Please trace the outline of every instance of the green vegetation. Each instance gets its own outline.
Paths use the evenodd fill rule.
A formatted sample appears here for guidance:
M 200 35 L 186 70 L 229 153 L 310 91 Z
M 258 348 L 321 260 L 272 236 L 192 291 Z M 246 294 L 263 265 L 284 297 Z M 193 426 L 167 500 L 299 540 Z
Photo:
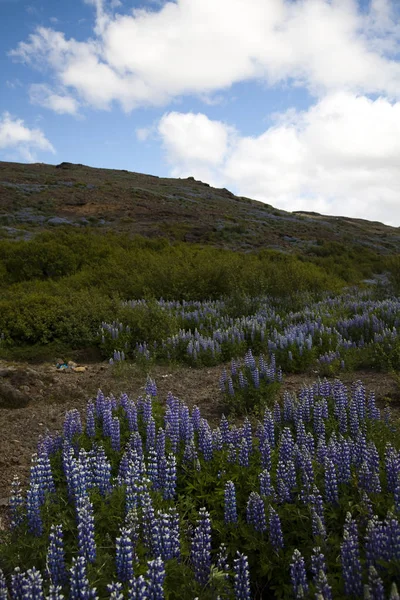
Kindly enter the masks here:
M 299 309 L 305 297 L 314 300 L 326 292 L 337 293 L 347 284 L 359 284 L 361 279 L 386 269 L 391 270 L 394 287 L 398 284 L 399 257 L 385 259 L 369 250 L 345 249 L 338 244 L 323 244 L 314 248 L 307 257 L 267 250 L 244 253 L 181 242 L 170 243 L 165 237 L 155 239 L 89 231 L 84 233 L 61 227 L 55 232 L 45 232 L 28 241 L 0 240 L 0 331 L 3 335 L 1 356 L 11 356 L 23 347 L 32 349 L 32 356 L 43 353 L 43 347 L 54 345 L 66 348 L 94 347 L 99 345 L 98 331 L 101 321 L 137 319 L 138 339 L 153 341 L 174 333 L 181 324 L 162 314 L 157 317 L 147 312 L 128 317 L 120 301 L 131 299 L 201 300 L 227 298 L 227 315 L 237 316 L 250 297 L 267 295 L 293 309 Z

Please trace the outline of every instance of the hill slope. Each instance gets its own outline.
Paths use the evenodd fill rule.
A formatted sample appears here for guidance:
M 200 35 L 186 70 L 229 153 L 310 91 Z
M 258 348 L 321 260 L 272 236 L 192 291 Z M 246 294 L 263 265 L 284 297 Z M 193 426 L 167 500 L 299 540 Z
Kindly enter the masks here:
M 64 224 L 145 235 L 151 237 L 164 236 L 170 239 L 210 244 L 219 247 L 246 250 L 270 248 L 303 253 L 322 241 L 329 241 L 363 246 L 382 254 L 398 252 L 400 248 L 400 229 L 361 219 L 325 216 L 309 212 L 290 213 L 276 209 L 270 205 L 244 197 L 237 197 L 226 189 L 217 189 L 193 178 L 181 179 L 164 178 L 121 170 L 91 168 L 80 164 L 62 163 L 56 166 L 43 164 L 25 164 L 0 162 L 0 238 L 28 239 L 38 232 Z

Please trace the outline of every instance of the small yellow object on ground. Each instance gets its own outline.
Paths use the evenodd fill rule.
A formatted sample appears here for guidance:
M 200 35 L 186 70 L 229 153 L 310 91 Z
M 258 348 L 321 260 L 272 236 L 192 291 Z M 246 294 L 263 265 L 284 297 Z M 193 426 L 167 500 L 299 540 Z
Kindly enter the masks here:
M 76 372 L 84 372 L 86 371 L 86 367 L 82 366 L 78 366 L 80 367 L 75 367 L 74 370 Z

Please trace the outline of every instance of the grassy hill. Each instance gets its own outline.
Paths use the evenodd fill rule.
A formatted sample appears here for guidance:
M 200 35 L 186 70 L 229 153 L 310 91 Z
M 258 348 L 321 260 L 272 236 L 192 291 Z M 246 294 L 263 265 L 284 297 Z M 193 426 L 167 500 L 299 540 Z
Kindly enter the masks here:
M 290 252 L 308 253 L 317 245 L 328 241 L 365 247 L 383 254 L 400 251 L 400 230 L 377 222 L 351 218 L 326 216 L 310 212 L 286 212 L 250 198 L 238 197 L 226 189 L 216 189 L 191 177 L 184 179 L 163 178 L 122 170 L 98 169 L 78 164 L 62 163 L 56 166 L 43 164 L 24 164 L 0 162 L 0 238 L 26 239 L 39 232 L 65 224 L 70 224 L 76 227 L 156 237 L 163 236 L 170 240 L 192 242 L 245 251 L 263 248 L 278 249 Z
M 59 165 L 0 163 L 0 356 L 35 356 L 51 356 L 69 348 L 99 348 L 99 328 L 102 321 L 130 321 L 131 314 L 125 303 L 131 300 L 205 301 L 224 299 L 227 317 L 236 318 L 255 309 L 254 299 L 266 296 L 292 310 L 297 310 L 329 293 L 335 294 L 350 286 L 364 287 L 372 280 L 379 298 L 398 291 L 400 279 L 400 229 L 365 220 L 324 216 L 313 213 L 289 213 L 251 199 L 236 196 L 225 189 L 216 189 L 191 177 L 181 180 L 63 163 Z M 171 318 L 154 303 L 153 310 L 134 311 L 139 341 L 164 339 L 180 329 L 180 318 Z

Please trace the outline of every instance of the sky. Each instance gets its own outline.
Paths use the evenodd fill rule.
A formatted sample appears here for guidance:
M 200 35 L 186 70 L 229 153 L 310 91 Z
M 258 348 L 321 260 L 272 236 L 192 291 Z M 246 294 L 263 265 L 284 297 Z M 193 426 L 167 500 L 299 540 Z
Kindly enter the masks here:
M 194 177 L 217 187 L 225 187 L 238 195 L 253 198 L 287 211 L 302 210 L 369 219 L 400 227 L 400 0 L 167 0 L 0 0 L 0 161 L 59 163 L 63 161 L 169 177 Z

